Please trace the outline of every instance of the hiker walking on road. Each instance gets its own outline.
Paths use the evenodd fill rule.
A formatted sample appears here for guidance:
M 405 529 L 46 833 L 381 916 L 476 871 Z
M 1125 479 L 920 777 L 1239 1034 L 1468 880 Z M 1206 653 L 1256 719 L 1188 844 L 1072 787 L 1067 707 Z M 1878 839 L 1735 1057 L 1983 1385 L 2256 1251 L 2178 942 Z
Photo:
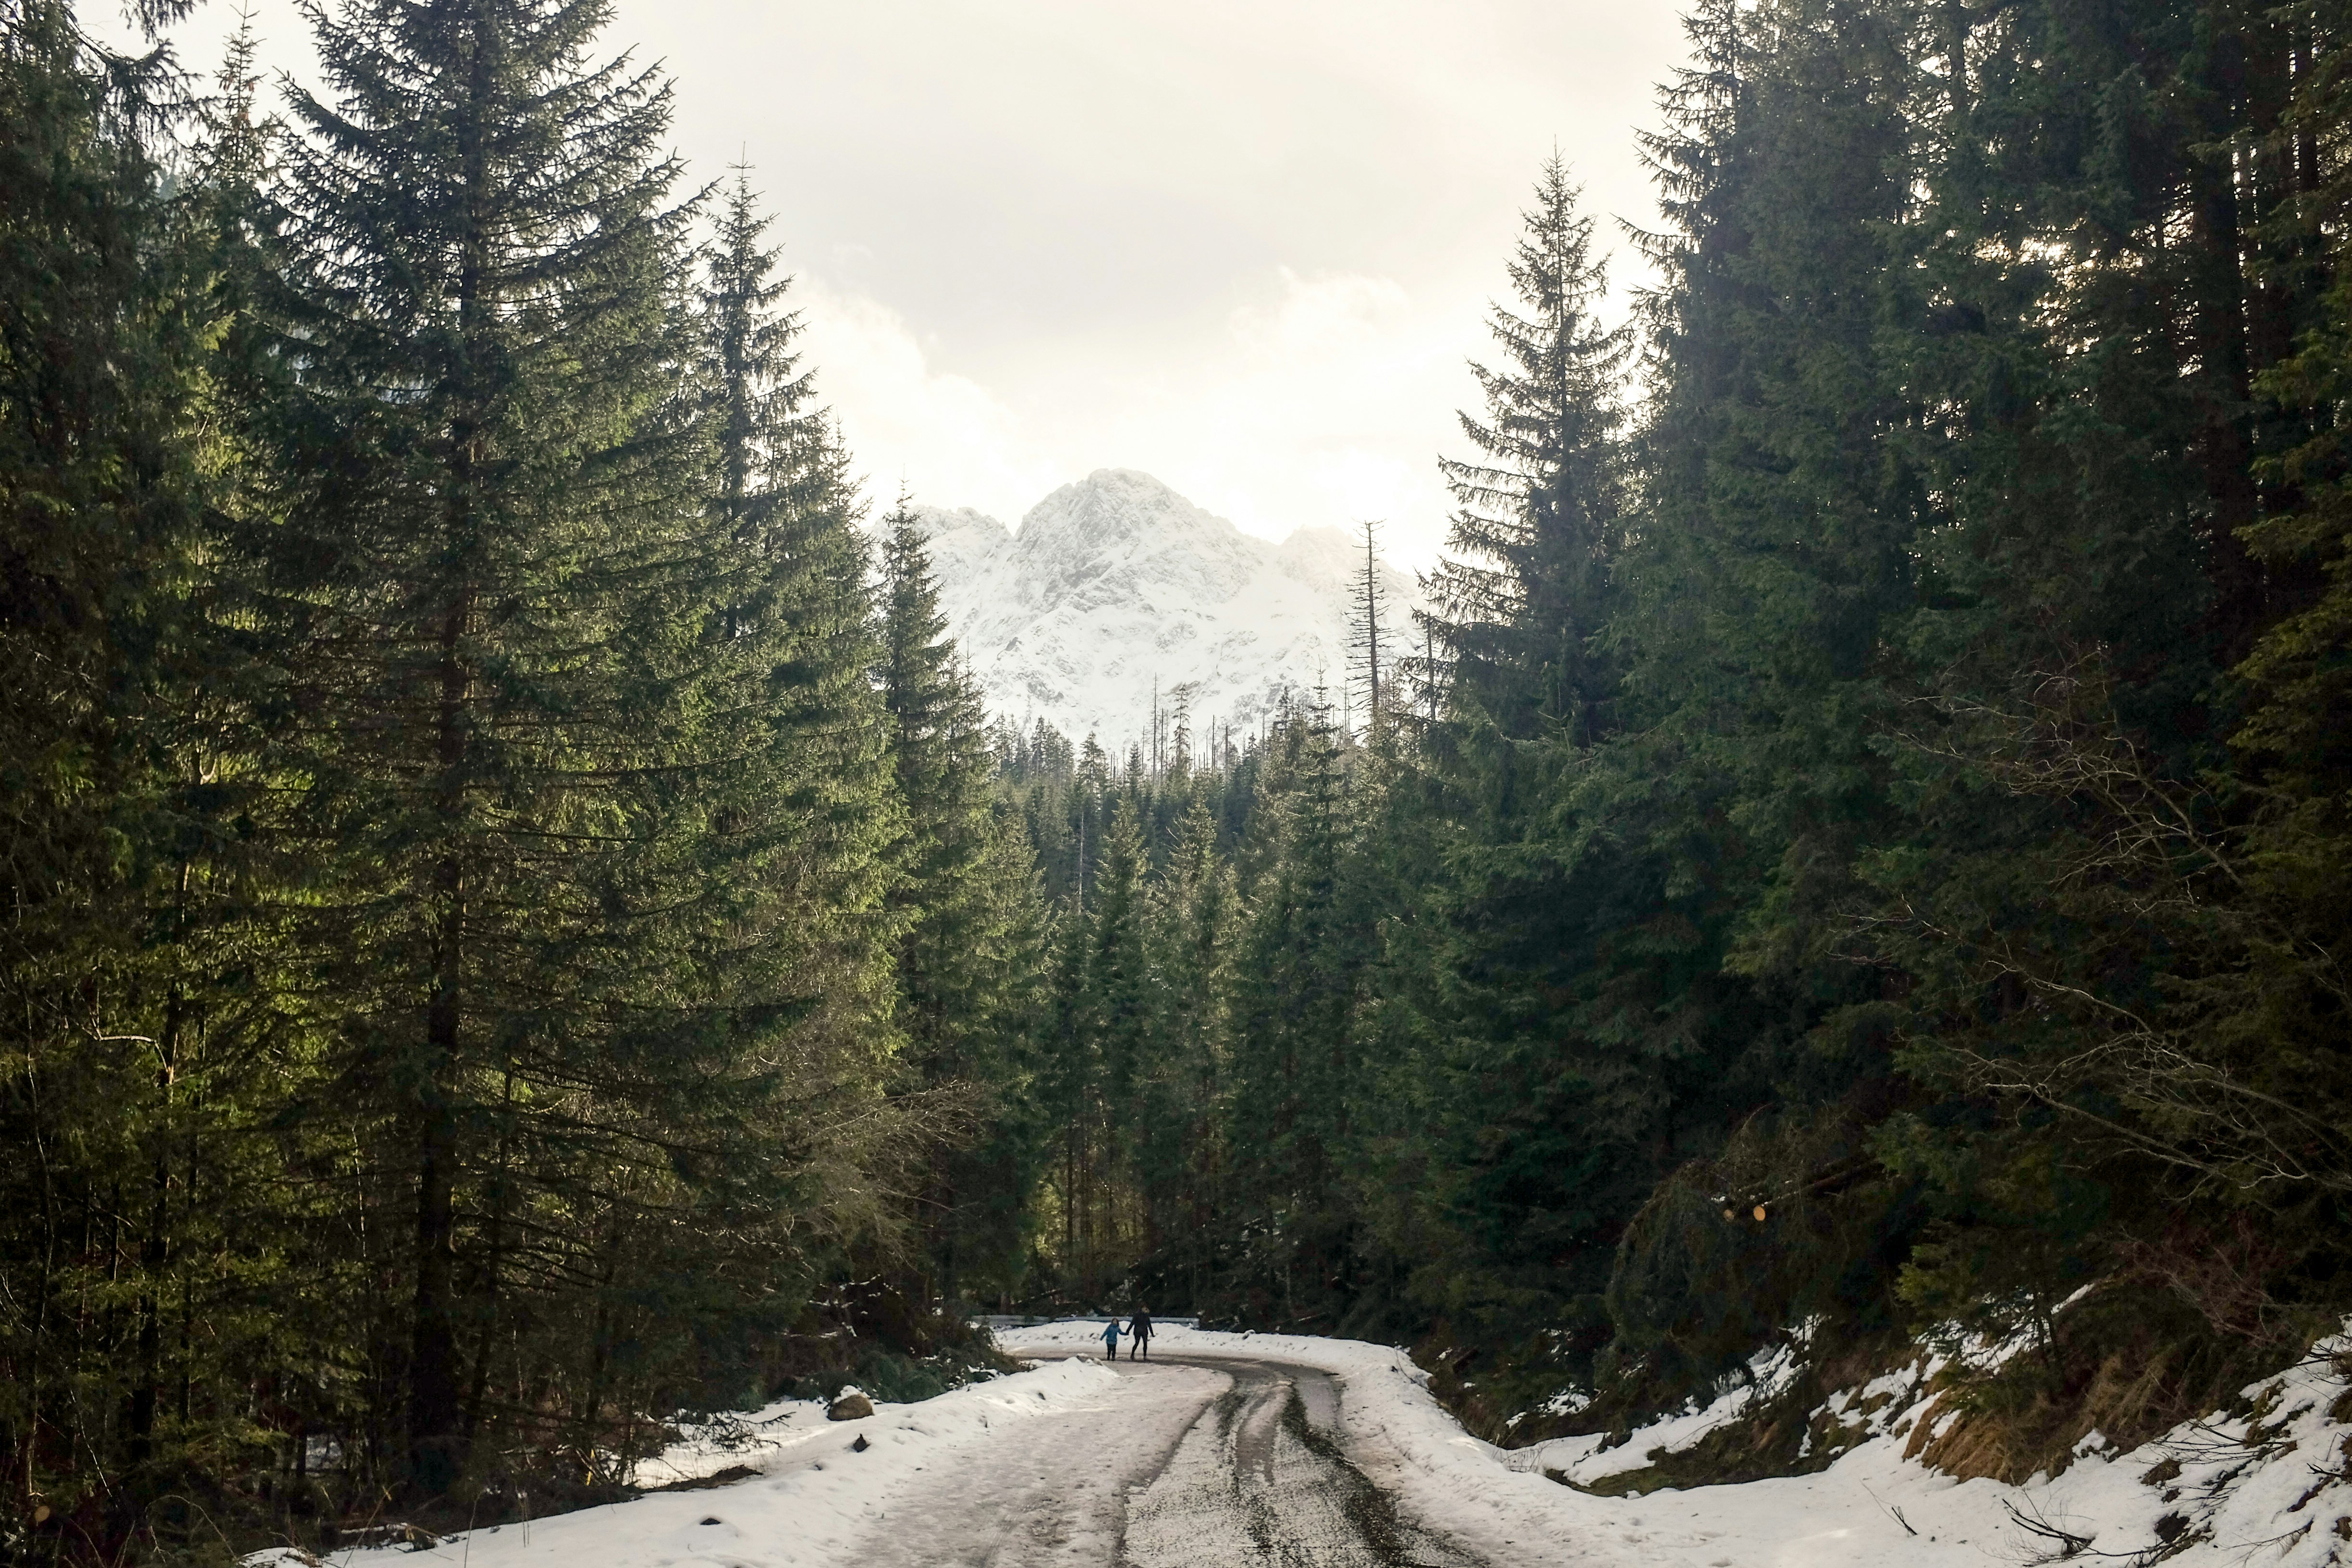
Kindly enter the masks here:
M 1123 1329 L 1119 1321 L 1115 1316 L 1107 1324 L 1101 1335 L 1107 1345 L 1107 1359 L 1115 1363 L 1118 1356 L 1118 1340 Z
M 1131 1316 L 1128 1330 L 1131 1340 L 1129 1357 L 1131 1362 L 1140 1357 L 1148 1360 L 1150 1340 L 1154 1331 L 1148 1306 L 1139 1306 Z

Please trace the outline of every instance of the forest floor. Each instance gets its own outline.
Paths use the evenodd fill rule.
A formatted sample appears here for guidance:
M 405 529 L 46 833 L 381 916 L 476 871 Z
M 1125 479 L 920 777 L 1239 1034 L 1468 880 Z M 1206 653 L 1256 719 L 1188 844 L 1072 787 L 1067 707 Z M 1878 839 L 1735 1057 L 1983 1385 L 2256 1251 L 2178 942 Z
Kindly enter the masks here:
M 1164 1329 L 1148 1363 L 1100 1361 L 1099 1321 L 1006 1330 L 999 1342 L 1034 1368 L 856 1421 L 827 1422 L 822 1405 L 794 1402 L 698 1429 L 639 1476 L 641 1485 L 709 1478 L 729 1485 L 650 1492 L 632 1501 L 444 1540 L 403 1568 L 608 1568 L 1104 1564 L 1137 1568 L 1272 1563 L 1488 1568 L 1567 1563 L 1652 1568 L 1841 1568 L 2078 1562 L 2273 1564 L 2292 1568 L 2352 1563 L 2346 1337 L 2323 1343 L 2305 1363 L 2249 1389 L 2249 1413 L 2194 1422 L 2130 1453 L 2104 1452 L 2091 1440 L 2063 1473 L 2017 1486 L 1940 1476 L 1905 1455 L 1919 1427 L 1942 1420 L 1926 1379 L 1893 1376 L 1831 1398 L 1813 1418 L 1855 1426 L 1836 1462 L 1808 1476 L 1610 1496 L 1607 1491 L 1769 1395 L 1776 1366 L 1761 1357 L 1756 1384 L 1606 1447 L 1591 1436 L 1503 1450 L 1467 1435 L 1428 1392 L 1426 1374 L 1400 1350 L 1357 1342 Z M 336 1555 L 351 1568 L 377 1568 L 366 1552 Z

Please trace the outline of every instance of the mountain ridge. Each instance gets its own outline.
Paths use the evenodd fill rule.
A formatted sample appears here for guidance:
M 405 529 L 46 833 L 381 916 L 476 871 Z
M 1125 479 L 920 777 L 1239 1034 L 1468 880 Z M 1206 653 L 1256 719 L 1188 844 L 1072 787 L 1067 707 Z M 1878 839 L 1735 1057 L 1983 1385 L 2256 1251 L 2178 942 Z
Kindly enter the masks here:
M 1041 718 L 1073 739 L 1090 733 L 1118 748 L 1148 735 L 1155 689 L 1163 713 L 1186 712 L 1196 735 L 1214 725 L 1253 729 L 1290 699 L 1325 686 L 1336 695 L 1347 680 L 1350 589 L 1360 568 L 1360 545 L 1334 528 L 1300 528 L 1277 543 L 1248 534 L 1139 469 L 1100 468 L 1050 493 L 1024 514 L 1017 530 L 971 508 L 917 507 L 950 627 L 996 717 L 1027 725 Z M 1422 599 L 1415 581 L 1385 562 L 1376 563 L 1389 614 L 1401 629 Z

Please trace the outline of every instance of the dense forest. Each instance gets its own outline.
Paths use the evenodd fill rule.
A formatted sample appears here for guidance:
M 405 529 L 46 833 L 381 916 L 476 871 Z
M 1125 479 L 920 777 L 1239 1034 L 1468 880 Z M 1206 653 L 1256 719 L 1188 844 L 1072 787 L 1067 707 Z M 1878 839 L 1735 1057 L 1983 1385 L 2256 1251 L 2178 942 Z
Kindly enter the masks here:
M 2263 1361 L 2292 1357 L 2352 1302 L 2352 1084 L 2343 881 L 2352 830 L 2345 249 L 2352 90 L 2340 5 L 1727 3 L 1700 5 L 1644 153 L 1662 196 L 1657 225 L 1625 237 L 1655 268 L 1632 321 L 1604 321 L 1603 241 L 1559 160 L 1540 171 L 1456 449 L 1452 548 L 1418 625 L 1391 624 L 1368 591 L 1351 689 L 1310 694 L 1251 745 L 1162 731 L 1123 762 L 1048 733 L 999 736 L 1000 778 L 1027 820 L 1057 920 L 1021 1161 L 1007 1150 L 994 1192 L 1024 1194 L 1034 1238 L 987 1285 L 1108 1302 L 1423 1345 L 1465 1415 L 1493 1436 L 1607 1428 L 1710 1387 L 1789 1335 L 1846 1353 L 1943 1333 L 2025 1334 L 2042 1346 L 1972 1400 L 2012 1423 L 1968 1461 L 2022 1479 L 2057 1431 L 2147 1432 L 2219 1405 Z
M 1246 736 L 1174 705 L 1131 750 L 991 721 L 948 637 L 915 513 L 876 515 L 812 377 L 750 170 L 704 187 L 666 153 L 671 85 L 602 38 L 603 0 L 341 0 L 309 10 L 326 96 L 259 94 L 247 37 L 210 80 L 99 47 L 61 0 L 0 0 L 0 776 L 7 917 L 0 963 L 0 1552 L 46 1562 L 202 1555 L 385 1517 L 481 1521 L 614 1494 L 667 1416 L 840 1382 L 914 1394 L 986 1364 L 974 1311 L 1123 1308 L 1418 1345 L 1471 1424 L 1493 1436 L 1607 1429 L 1715 1386 L 1776 1342 L 1842 1355 L 1965 1332 L 2028 1338 L 1966 1407 L 2003 1430 L 1953 1467 L 2024 1475 L 2063 1412 L 2095 1404 L 2113 1438 L 2198 1412 L 2352 1308 L 2352 16 L 2339 0 L 1700 0 L 1643 152 L 1661 197 L 1632 319 L 1609 312 L 1602 231 L 1558 157 L 1539 171 L 1452 451 L 1452 547 L 1416 619 L 1364 593 L 1356 668 Z
M 980 727 L 905 544 L 876 560 L 843 447 L 814 398 L 748 172 L 702 190 L 666 154 L 670 85 L 596 48 L 604 6 L 583 0 L 422 6 L 381 0 L 312 14 L 328 102 L 294 92 L 280 117 L 257 100 L 249 37 L 210 83 L 98 48 L 62 5 L 5 8 L 0 378 L 5 539 L 5 1079 L 0 1108 L 0 1458 L 9 1550 L 95 1560 L 214 1545 L 274 1519 L 303 1529 L 436 1496 L 475 1519 L 612 1493 L 656 1413 L 732 1405 L 817 1372 L 919 1390 L 966 1331 L 922 1305 L 907 1235 L 933 1161 L 976 1117 L 957 1054 L 1032 934 L 1026 846 L 998 827 Z

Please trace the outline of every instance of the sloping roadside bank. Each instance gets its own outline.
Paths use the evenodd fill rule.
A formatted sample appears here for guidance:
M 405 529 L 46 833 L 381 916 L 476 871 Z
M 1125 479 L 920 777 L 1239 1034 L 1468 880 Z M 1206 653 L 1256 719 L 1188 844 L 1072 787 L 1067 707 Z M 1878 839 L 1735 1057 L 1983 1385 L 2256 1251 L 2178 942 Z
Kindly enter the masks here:
M 1199 1364 L 1223 1359 L 1316 1370 L 1337 1385 L 1336 1423 L 1345 1458 L 1404 1513 L 1495 1563 L 1648 1568 L 1933 1568 L 2065 1561 L 2328 1568 L 2352 1560 L 2352 1332 L 2325 1340 L 2297 1366 L 2246 1388 L 2241 1406 L 2189 1423 L 2126 1453 L 2090 1444 L 2063 1474 L 2014 1485 L 1940 1476 L 1919 1460 L 1920 1437 L 1946 1421 L 1931 1375 L 1893 1374 L 1828 1398 L 1811 1418 L 1843 1428 L 1851 1446 L 1817 1473 L 1725 1485 L 1606 1495 L 1618 1484 L 1749 1415 L 1791 1373 L 1786 1352 L 1760 1358 L 1749 1384 L 1706 1406 L 1635 1430 L 1623 1444 L 1585 1436 L 1504 1450 L 1467 1434 L 1427 1389 L 1427 1374 L 1399 1349 L 1358 1342 L 1166 1328 L 1153 1349 Z M 702 1435 L 670 1455 L 666 1472 L 682 1478 L 740 1468 L 747 1479 L 707 1490 L 658 1492 L 522 1526 L 477 1530 L 402 1555 L 403 1568 L 809 1568 L 868 1561 L 877 1522 L 955 1467 L 993 1464 L 1011 1449 L 1045 1451 L 1057 1435 L 1099 1418 L 1121 1380 L 1099 1361 L 1098 1319 L 1011 1330 L 1000 1336 L 1006 1351 L 1045 1360 L 1032 1369 L 910 1405 L 880 1405 L 872 1417 L 835 1424 L 814 1404 L 782 1405 L 739 1418 L 718 1443 Z M 956 1563 L 957 1540 L 929 1536 L 910 1562 Z M 1084 1479 L 1099 1457 L 1091 1454 L 1039 1479 Z M 341 1568 L 375 1568 L 381 1548 L 334 1554 Z
M 819 1568 L 840 1562 L 916 1472 L 971 1447 L 1019 1440 L 1019 1434 L 1096 1402 L 1116 1378 L 1107 1368 L 1074 1360 L 1046 1364 L 910 1404 L 877 1403 L 875 1415 L 856 1420 L 831 1422 L 819 1401 L 788 1401 L 729 1419 L 719 1431 L 691 1432 L 660 1459 L 641 1466 L 640 1479 L 658 1485 L 727 1472 L 749 1472 L 729 1484 L 705 1489 L 659 1490 L 534 1521 L 486 1527 L 441 1537 L 428 1547 L 384 1546 L 334 1552 L 325 1561 L 346 1568 L 669 1568 L 685 1563 L 739 1568 Z M 245 1561 L 255 1568 L 299 1568 L 315 1560 L 297 1552 L 257 1552 Z
M 1428 1390 L 1428 1375 L 1401 1350 L 1358 1342 L 1174 1329 L 1155 1337 L 1154 1350 L 1192 1357 L 1234 1356 L 1317 1368 L 1340 1382 L 1340 1429 L 1351 1460 L 1402 1506 L 1484 1555 L 1520 1563 L 1623 1563 L 1628 1568 L 1843 1568 L 2084 1560 L 2321 1568 L 2352 1562 L 2352 1331 L 2322 1342 L 2294 1368 L 2247 1387 L 2239 1413 L 2215 1412 L 2127 1452 L 2105 1452 L 2091 1442 L 2064 1474 L 2012 1486 L 1988 1479 L 1957 1481 L 1918 1462 L 1919 1422 L 1942 1423 L 1929 1377 L 1890 1379 L 1833 1395 L 1816 1415 L 1857 1431 L 1845 1453 L 1816 1474 L 1615 1497 L 1580 1489 L 1635 1470 L 1736 1420 L 1787 1371 L 1766 1357 L 1754 1383 L 1707 1405 L 1633 1431 L 1629 1441 L 1605 1448 L 1600 1436 L 1567 1438 L 1507 1451 L 1468 1435 Z M 999 1342 L 1015 1354 L 1099 1352 L 1099 1319 L 1006 1331 Z

